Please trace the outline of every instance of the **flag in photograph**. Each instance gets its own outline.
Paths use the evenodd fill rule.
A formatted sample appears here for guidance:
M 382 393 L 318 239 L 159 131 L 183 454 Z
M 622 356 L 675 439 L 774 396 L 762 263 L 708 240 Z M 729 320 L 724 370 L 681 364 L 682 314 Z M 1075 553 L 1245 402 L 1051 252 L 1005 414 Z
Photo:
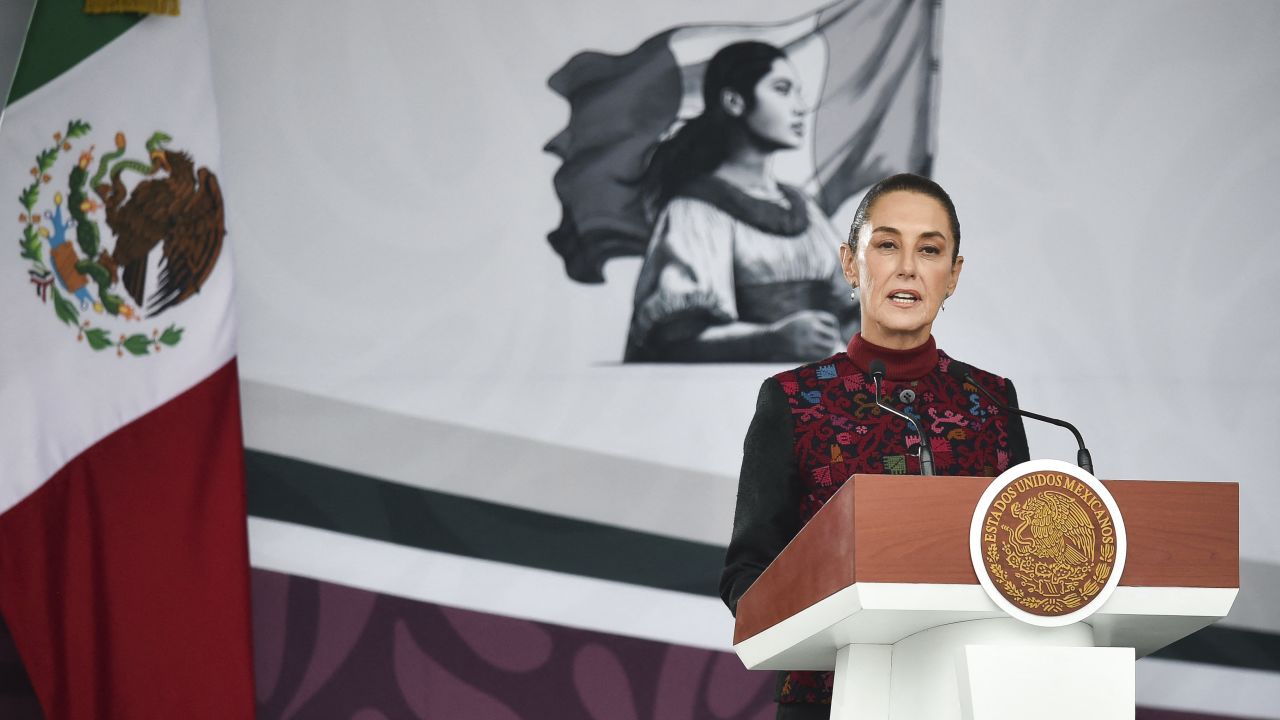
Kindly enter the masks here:
M 553 181 L 562 206 L 562 224 L 547 236 L 572 279 L 588 283 L 603 282 L 603 264 L 612 257 L 644 254 L 652 228 L 637 187 L 653 148 L 677 126 L 702 112 L 701 82 L 707 63 L 718 49 L 736 41 L 759 40 L 781 47 L 795 64 L 814 110 L 804 153 L 779 156 L 778 176 L 809 191 L 829 215 L 849 198 L 890 173 L 906 171 L 928 174 L 931 170 L 937 6 L 934 0 L 841 0 L 814 13 L 785 23 L 692 25 L 670 29 L 647 39 L 625 56 L 582 51 L 550 77 L 549 86 L 570 103 L 570 116 L 566 127 L 544 148 L 563 159 Z
M 4 314 L 0 361 L 0 608 L 47 718 L 240 718 L 254 713 L 242 444 L 232 310 L 232 267 L 219 174 L 219 143 L 205 18 L 201 2 L 186 0 L 179 17 L 84 15 L 79 0 L 43 0 L 35 11 L 0 129 L 0 202 L 7 207 L 0 225 L 0 301 Z

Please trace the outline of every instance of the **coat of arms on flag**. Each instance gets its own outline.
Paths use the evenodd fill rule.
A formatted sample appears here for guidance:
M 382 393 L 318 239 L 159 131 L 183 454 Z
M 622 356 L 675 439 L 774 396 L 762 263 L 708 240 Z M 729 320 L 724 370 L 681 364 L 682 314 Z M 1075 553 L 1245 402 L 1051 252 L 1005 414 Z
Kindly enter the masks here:
M 77 328 L 77 337 L 95 351 L 114 347 L 118 355 L 142 356 L 179 343 L 185 328 L 157 323 L 154 318 L 198 292 L 216 265 L 226 232 L 222 196 L 215 174 L 205 167 L 199 167 L 188 153 L 167 147 L 174 138 L 156 130 L 145 140 L 145 158 L 132 157 L 126 133 L 115 132 L 110 151 L 98 153 L 91 124 L 75 118 L 51 135 L 52 144 L 35 151 L 29 172 L 33 179 L 20 193 L 21 257 L 27 261 L 30 281 L 42 303 L 51 304 L 57 319 Z M 139 331 L 136 326 L 148 322 L 153 326 Z

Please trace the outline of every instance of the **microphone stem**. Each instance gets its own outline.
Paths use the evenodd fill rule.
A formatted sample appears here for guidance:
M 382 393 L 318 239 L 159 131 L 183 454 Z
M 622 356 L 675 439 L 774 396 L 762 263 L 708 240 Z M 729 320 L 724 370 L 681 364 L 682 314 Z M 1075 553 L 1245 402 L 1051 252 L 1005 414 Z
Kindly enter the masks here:
M 1085 445 L 1081 434 L 1071 423 L 1032 412 L 1008 406 L 997 398 L 988 390 L 974 379 L 969 373 L 964 372 L 964 380 L 975 387 L 1001 409 L 1067 429 L 1073 434 L 1078 445 L 1077 460 L 1077 465 L 1093 475 L 1093 468 L 1090 454 Z
M 912 417 L 881 402 L 881 387 L 879 374 L 873 374 L 872 377 L 875 388 L 876 405 L 882 409 L 906 421 L 909 426 L 915 427 L 919 439 L 918 446 L 918 457 L 922 476 L 933 476 L 935 472 L 933 455 L 928 442 L 928 438 L 922 426 Z

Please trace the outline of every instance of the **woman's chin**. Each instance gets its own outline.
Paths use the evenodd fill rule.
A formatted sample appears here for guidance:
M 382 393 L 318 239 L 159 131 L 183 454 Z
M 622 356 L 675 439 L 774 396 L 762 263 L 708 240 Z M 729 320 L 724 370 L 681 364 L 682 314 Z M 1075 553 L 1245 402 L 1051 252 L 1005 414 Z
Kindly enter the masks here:
M 922 312 L 907 314 L 907 310 L 897 310 L 888 313 L 888 317 L 880 317 L 869 322 L 864 319 L 863 328 L 863 334 L 866 338 L 868 329 L 875 328 L 872 332 L 887 339 L 893 338 L 898 340 L 918 337 L 922 339 L 927 337 L 930 333 L 936 313 L 932 316 L 927 316 Z M 889 345 L 897 344 L 895 341 Z

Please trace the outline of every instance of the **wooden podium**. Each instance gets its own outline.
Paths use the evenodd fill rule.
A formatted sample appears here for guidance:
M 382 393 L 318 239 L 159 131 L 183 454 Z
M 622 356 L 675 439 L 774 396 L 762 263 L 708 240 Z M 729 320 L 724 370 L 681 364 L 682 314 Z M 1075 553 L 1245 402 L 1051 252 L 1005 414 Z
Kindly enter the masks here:
M 1038 627 L 1007 616 L 979 585 L 970 557 L 969 527 L 976 505 L 993 478 L 854 475 L 802 530 L 738 601 L 734 649 L 748 669 L 836 670 L 832 719 L 883 720 L 1101 717 L 1134 717 L 1134 661 L 1227 615 L 1239 589 L 1239 487 L 1234 483 L 1105 480 L 1127 527 L 1128 557 L 1118 585 L 1103 605 L 1084 621 L 1057 628 Z

